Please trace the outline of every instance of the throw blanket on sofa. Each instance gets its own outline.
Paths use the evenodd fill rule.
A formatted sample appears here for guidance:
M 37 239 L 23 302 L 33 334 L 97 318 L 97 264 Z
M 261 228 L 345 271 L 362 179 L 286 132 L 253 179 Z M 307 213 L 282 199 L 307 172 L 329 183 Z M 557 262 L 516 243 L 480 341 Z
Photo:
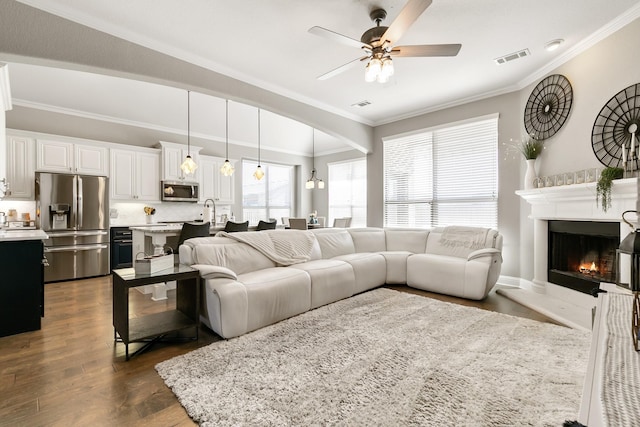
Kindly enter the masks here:
M 485 243 L 489 229 L 487 228 L 468 227 L 460 226 L 449 226 L 444 228 L 440 241 L 441 245 L 452 247 L 462 247 L 472 249 L 480 249 L 485 248 Z
M 232 233 L 220 232 L 215 235 L 217 236 L 226 237 L 246 244 L 254 248 L 279 265 L 284 266 L 305 262 L 310 260 L 314 239 L 311 233 L 301 230 L 264 230 L 259 232 Z

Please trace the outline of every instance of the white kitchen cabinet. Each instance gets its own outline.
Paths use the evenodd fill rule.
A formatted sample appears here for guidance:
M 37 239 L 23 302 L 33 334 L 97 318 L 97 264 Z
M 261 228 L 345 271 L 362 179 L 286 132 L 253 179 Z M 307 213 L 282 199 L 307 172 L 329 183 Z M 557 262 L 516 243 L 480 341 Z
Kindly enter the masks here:
M 118 200 L 143 200 L 156 201 L 160 200 L 160 152 L 153 150 L 147 151 L 143 151 L 120 149 L 111 149 L 111 172 L 110 177 L 111 199 Z
M 96 145 L 80 144 L 69 142 L 38 139 L 36 145 L 37 149 L 36 162 L 36 167 L 38 171 L 43 171 L 63 173 L 75 173 L 107 176 L 109 171 L 108 164 L 108 152 L 107 148 Z
M 25 199 L 34 200 L 35 166 L 35 139 L 26 137 L 8 134 L 6 139 L 7 143 L 7 179 L 9 186 L 7 194 L 7 199 Z
M 224 176 L 220 171 L 225 159 L 211 156 L 200 155 L 199 160 L 199 168 L 201 171 L 200 192 L 202 201 L 209 199 L 213 199 L 217 204 L 230 205 L 234 204 L 235 174 L 229 177 Z
M 199 155 L 200 147 L 191 146 L 189 150 L 185 145 L 167 142 L 159 142 L 162 149 L 162 179 L 168 181 L 189 181 L 198 182 L 200 175 L 200 166 Z M 189 153 L 198 167 L 193 175 L 185 175 L 180 166 Z

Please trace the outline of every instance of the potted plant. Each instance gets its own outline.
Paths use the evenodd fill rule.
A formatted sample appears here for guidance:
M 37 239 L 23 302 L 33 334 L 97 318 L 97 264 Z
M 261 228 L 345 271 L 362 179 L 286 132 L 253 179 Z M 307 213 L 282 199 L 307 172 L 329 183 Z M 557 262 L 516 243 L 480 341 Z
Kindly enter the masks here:
M 605 212 L 611 207 L 611 192 L 612 180 L 623 178 L 623 169 L 616 167 L 605 167 L 603 170 L 597 183 L 596 190 L 596 200 L 597 206 L 600 199 L 601 201 L 602 210 Z

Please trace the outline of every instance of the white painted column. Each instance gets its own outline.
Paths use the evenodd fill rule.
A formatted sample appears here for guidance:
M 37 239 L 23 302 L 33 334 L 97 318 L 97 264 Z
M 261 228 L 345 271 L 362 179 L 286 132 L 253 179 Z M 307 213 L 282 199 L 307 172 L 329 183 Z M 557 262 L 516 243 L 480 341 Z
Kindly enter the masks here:
M 534 248 L 534 276 L 531 287 L 534 292 L 541 293 L 546 293 L 546 284 L 548 280 L 548 220 L 534 219 L 534 239 L 535 243 Z

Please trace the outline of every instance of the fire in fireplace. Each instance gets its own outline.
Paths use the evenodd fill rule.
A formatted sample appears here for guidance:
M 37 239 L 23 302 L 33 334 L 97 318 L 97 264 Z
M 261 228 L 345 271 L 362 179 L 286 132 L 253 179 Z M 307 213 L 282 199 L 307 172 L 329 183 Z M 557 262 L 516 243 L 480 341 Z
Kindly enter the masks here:
M 601 282 L 616 283 L 615 254 L 620 242 L 620 224 L 616 222 L 572 221 L 549 221 L 548 276 L 548 281 L 563 286 L 589 294 L 593 288 L 598 288 Z

